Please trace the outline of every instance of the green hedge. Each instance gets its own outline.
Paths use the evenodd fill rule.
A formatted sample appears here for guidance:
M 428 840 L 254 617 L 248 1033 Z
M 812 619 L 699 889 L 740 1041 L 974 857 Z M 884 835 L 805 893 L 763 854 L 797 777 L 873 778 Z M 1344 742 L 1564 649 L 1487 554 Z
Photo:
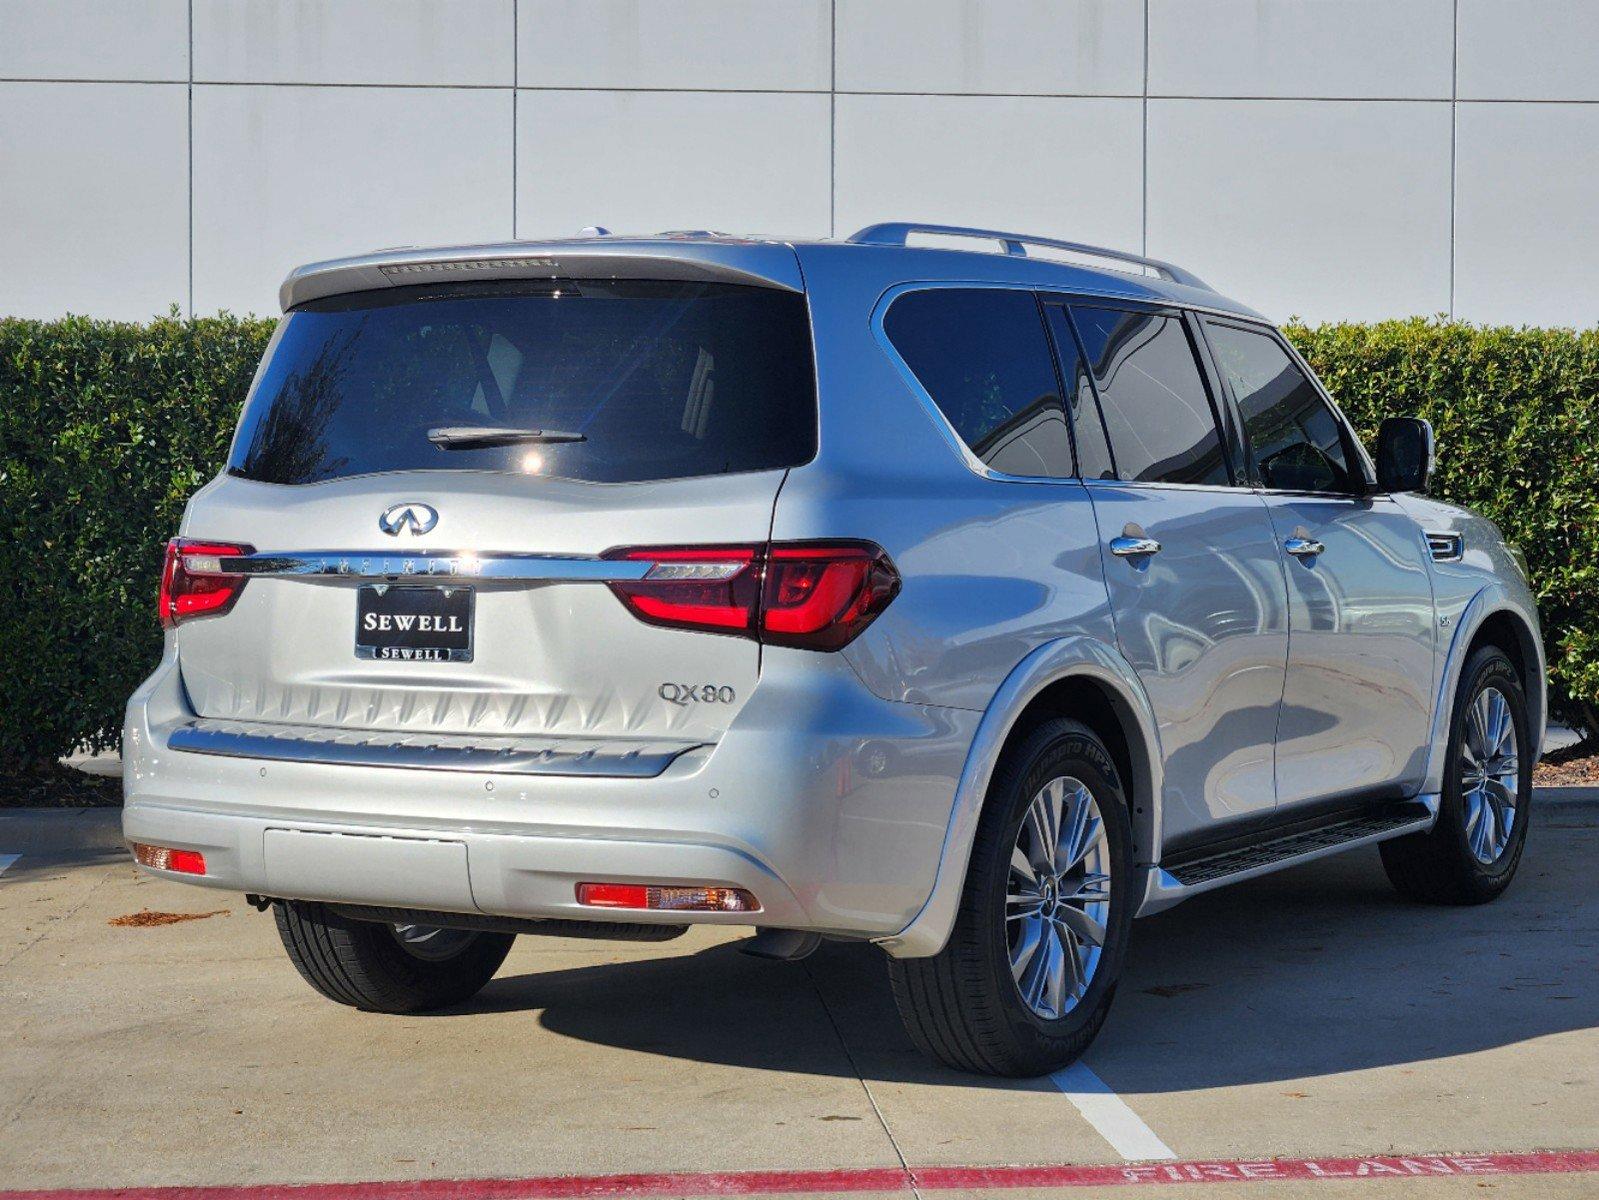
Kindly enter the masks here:
M 1595 496 L 1599 488 L 1599 330 L 1487 327 L 1420 318 L 1363 325 L 1290 326 L 1287 332 L 1371 446 L 1382 417 L 1413 414 L 1431 420 L 1439 441 L 1438 466 L 1431 493 L 1472 507 L 1490 518 L 1524 551 L 1539 603 L 1555 713 L 1593 735 L 1599 698 L 1599 524 Z
M 226 317 L 185 320 L 174 316 L 145 326 L 76 318 L 53 322 L 0 319 L 0 592 L 7 616 L 0 624 L 0 766 L 48 763 L 83 743 L 102 749 L 117 744 L 123 703 L 160 654 L 155 610 L 162 542 L 176 530 L 184 502 L 222 463 L 239 404 L 273 326 L 271 321 Z M 1432 419 L 1442 447 L 1435 493 L 1474 506 L 1491 517 L 1526 551 L 1543 612 L 1554 693 L 1588 727 L 1599 693 L 1599 540 L 1594 501 L 1599 467 L 1599 331 L 1488 328 L 1420 319 L 1368 325 L 1294 326 L 1288 331 L 1368 438 L 1385 414 L 1416 414 Z
M 155 614 L 163 544 L 176 530 L 186 500 L 223 462 L 237 411 L 274 322 L 224 317 L 184 321 L 174 317 L 143 325 L 73 318 L 52 322 L 0 319 L 0 590 L 6 618 L 0 621 L 0 763 L 11 769 L 48 763 L 86 742 L 97 749 L 117 745 L 125 699 L 159 659 L 161 634 Z

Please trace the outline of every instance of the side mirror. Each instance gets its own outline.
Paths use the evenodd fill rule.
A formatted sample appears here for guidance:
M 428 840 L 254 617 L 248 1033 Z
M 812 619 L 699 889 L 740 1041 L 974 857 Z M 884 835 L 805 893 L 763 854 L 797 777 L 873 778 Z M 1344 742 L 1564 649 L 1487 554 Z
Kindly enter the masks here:
M 1385 492 L 1425 492 L 1435 461 L 1435 437 L 1429 421 L 1417 418 L 1393 417 L 1384 420 L 1380 425 L 1377 439 L 1376 462 L 1379 489 Z

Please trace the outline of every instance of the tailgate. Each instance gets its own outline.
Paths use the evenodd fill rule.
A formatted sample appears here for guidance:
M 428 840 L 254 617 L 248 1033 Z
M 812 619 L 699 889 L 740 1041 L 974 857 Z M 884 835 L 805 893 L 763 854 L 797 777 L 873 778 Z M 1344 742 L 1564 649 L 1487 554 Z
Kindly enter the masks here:
M 174 610 L 181 673 L 196 713 L 205 718 L 308 728 L 471 736 L 715 740 L 757 681 L 761 649 L 753 637 L 661 626 L 644 607 L 624 605 L 610 583 L 643 576 L 652 563 L 605 557 L 627 547 L 759 547 L 769 538 L 774 502 L 787 470 L 816 453 L 816 398 L 808 311 L 804 296 L 776 288 L 664 281 L 527 280 L 507 283 L 392 288 L 315 300 L 286 316 L 245 406 L 226 473 L 194 498 L 184 520 L 185 539 L 253 549 L 246 583 L 223 603 Z M 715 590 L 718 564 L 677 564 L 678 573 L 708 572 L 674 586 Z

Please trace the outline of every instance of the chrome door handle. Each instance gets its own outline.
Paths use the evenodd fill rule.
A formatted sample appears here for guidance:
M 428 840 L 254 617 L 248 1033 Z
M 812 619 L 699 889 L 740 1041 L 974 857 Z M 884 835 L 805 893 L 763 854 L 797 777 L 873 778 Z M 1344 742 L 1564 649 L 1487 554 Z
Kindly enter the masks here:
M 1287 553 L 1302 558 L 1309 558 L 1317 556 L 1324 552 L 1325 546 L 1319 541 L 1314 539 L 1296 535 L 1289 537 L 1283 545 Z
M 1138 557 L 1156 554 L 1161 550 L 1161 543 L 1154 539 L 1146 536 L 1138 537 L 1123 535 L 1114 538 L 1108 543 L 1112 554 L 1119 557 Z

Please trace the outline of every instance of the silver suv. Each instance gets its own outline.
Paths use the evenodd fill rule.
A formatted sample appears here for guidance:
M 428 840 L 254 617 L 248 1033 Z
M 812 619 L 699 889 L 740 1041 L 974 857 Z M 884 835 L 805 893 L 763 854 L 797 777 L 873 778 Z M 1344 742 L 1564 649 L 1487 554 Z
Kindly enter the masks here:
M 794 959 L 829 937 L 878 943 L 911 1037 L 948 1065 L 1021 1076 L 1057 1069 L 1085 1049 L 1107 1015 L 1135 918 L 1218 886 L 1374 842 L 1402 894 L 1440 903 L 1486 902 L 1507 887 L 1524 849 L 1532 769 L 1545 727 L 1545 670 L 1535 608 L 1515 551 L 1487 519 L 1425 497 L 1432 430 L 1410 418 L 1384 423 L 1373 463 L 1312 373 L 1271 324 L 1175 266 L 1111 250 L 993 231 L 892 224 L 838 242 L 790 243 L 693 233 L 386 252 L 299 268 L 282 286 L 283 317 L 246 401 L 225 471 L 193 497 L 164 567 L 165 657 L 128 706 L 125 835 L 140 866 L 161 877 L 242 892 L 273 913 L 291 961 L 325 997 L 370 1011 L 403 1012 L 461 1003 L 490 981 L 517 933 L 659 940 L 696 923 L 755 926 L 752 952 Z

